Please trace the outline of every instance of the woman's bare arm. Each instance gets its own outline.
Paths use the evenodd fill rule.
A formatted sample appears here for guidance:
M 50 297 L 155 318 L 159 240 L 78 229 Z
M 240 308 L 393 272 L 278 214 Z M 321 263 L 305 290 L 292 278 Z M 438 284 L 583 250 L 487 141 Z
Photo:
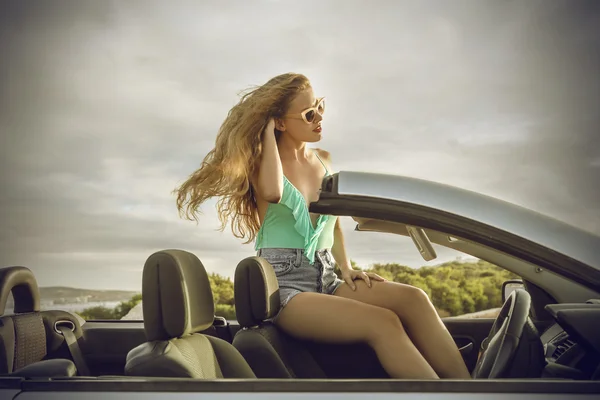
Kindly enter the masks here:
M 341 272 L 347 271 L 352 269 L 352 266 L 347 254 L 345 242 L 341 225 L 339 217 L 336 221 L 334 229 L 334 243 L 332 247 L 332 254 Z
M 265 128 L 262 141 L 262 153 L 258 171 L 254 180 L 253 184 L 259 197 L 270 203 L 278 203 L 281 199 L 283 191 L 283 171 L 276 141 L 274 126 L 275 127 L 274 121 L 270 120 Z

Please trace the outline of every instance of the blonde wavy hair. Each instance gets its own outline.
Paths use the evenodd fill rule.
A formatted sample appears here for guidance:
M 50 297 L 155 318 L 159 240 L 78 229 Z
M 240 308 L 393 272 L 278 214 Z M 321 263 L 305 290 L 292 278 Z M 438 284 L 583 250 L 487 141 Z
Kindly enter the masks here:
M 288 73 L 274 77 L 263 85 L 251 88 L 242 94 L 240 101 L 231 109 L 218 131 L 215 146 L 205 157 L 200 166 L 175 192 L 177 196 L 176 202 L 180 217 L 198 222 L 200 205 L 209 198 L 220 197 L 217 206 L 222 232 L 230 219 L 233 235 L 239 239 L 247 238 L 247 243 L 254 240 L 260 227 L 260 223 L 257 206 L 251 183 L 251 177 L 255 176 L 262 155 L 262 138 L 264 129 L 270 118 L 281 118 L 285 115 L 292 100 L 302 91 L 310 87 L 310 81 L 302 74 Z M 276 131 L 276 138 L 280 138 L 281 132 Z

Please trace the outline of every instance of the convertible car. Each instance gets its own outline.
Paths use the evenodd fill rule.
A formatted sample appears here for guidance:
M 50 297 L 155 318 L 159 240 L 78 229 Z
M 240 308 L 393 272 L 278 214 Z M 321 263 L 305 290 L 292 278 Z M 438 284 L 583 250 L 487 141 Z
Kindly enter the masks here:
M 251 257 L 239 261 L 234 277 L 237 322 L 215 317 L 212 293 L 201 257 L 184 250 L 161 250 L 150 255 L 144 266 L 142 288 L 144 321 L 86 321 L 66 311 L 40 311 L 39 291 L 34 276 L 27 267 L 7 267 L 0 270 L 0 307 L 3 311 L 11 291 L 15 302 L 14 313 L 0 317 L 0 399 L 77 399 L 83 397 L 101 399 L 274 398 L 394 398 L 437 399 L 464 398 L 565 399 L 600 398 L 600 237 L 518 206 L 458 188 L 407 177 L 355 172 L 340 172 L 324 179 L 319 199 L 308 206 L 311 212 L 351 217 L 360 231 L 409 237 L 424 260 L 435 260 L 437 246 L 450 248 L 497 265 L 522 278 L 503 283 L 503 303 L 497 318 L 443 318 L 475 380 L 400 380 L 388 378 L 371 349 L 363 344 L 334 345 L 295 340 L 277 329 L 269 320 L 278 310 L 279 292 L 272 268 L 263 258 Z

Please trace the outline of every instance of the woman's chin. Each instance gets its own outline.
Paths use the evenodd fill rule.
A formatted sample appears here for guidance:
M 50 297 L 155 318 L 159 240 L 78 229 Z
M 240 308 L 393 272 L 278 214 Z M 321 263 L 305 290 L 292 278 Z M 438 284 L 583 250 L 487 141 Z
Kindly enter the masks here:
M 311 140 L 307 140 L 307 142 L 318 142 L 322 139 L 322 135 L 321 132 L 312 132 L 313 134 Z
M 294 140 L 303 142 L 307 143 L 311 143 L 318 142 L 322 139 L 322 135 L 321 132 L 316 132 L 312 131 L 308 134 L 305 133 L 301 135 L 293 135 L 291 136 L 295 139 Z

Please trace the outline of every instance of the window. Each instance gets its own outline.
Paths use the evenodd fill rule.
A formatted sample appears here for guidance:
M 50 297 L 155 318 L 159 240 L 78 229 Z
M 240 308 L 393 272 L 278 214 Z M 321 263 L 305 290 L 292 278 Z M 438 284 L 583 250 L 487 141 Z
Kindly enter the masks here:
M 382 261 L 363 265 L 359 262 L 354 266 L 377 274 L 391 281 L 413 285 L 425 291 L 438 311 L 440 317 L 459 316 L 474 318 L 495 318 L 502 304 L 502 283 L 507 280 L 518 278 L 515 274 L 491 263 L 454 250 L 432 243 L 438 257 L 426 263 L 420 256 L 417 249 L 409 237 L 379 232 L 362 232 L 352 235 L 363 240 L 367 234 L 370 238 L 369 242 L 373 245 L 367 258 L 376 258 L 379 254 Z M 399 262 L 387 261 L 384 259 L 399 259 Z M 337 267 L 335 272 L 339 274 Z

